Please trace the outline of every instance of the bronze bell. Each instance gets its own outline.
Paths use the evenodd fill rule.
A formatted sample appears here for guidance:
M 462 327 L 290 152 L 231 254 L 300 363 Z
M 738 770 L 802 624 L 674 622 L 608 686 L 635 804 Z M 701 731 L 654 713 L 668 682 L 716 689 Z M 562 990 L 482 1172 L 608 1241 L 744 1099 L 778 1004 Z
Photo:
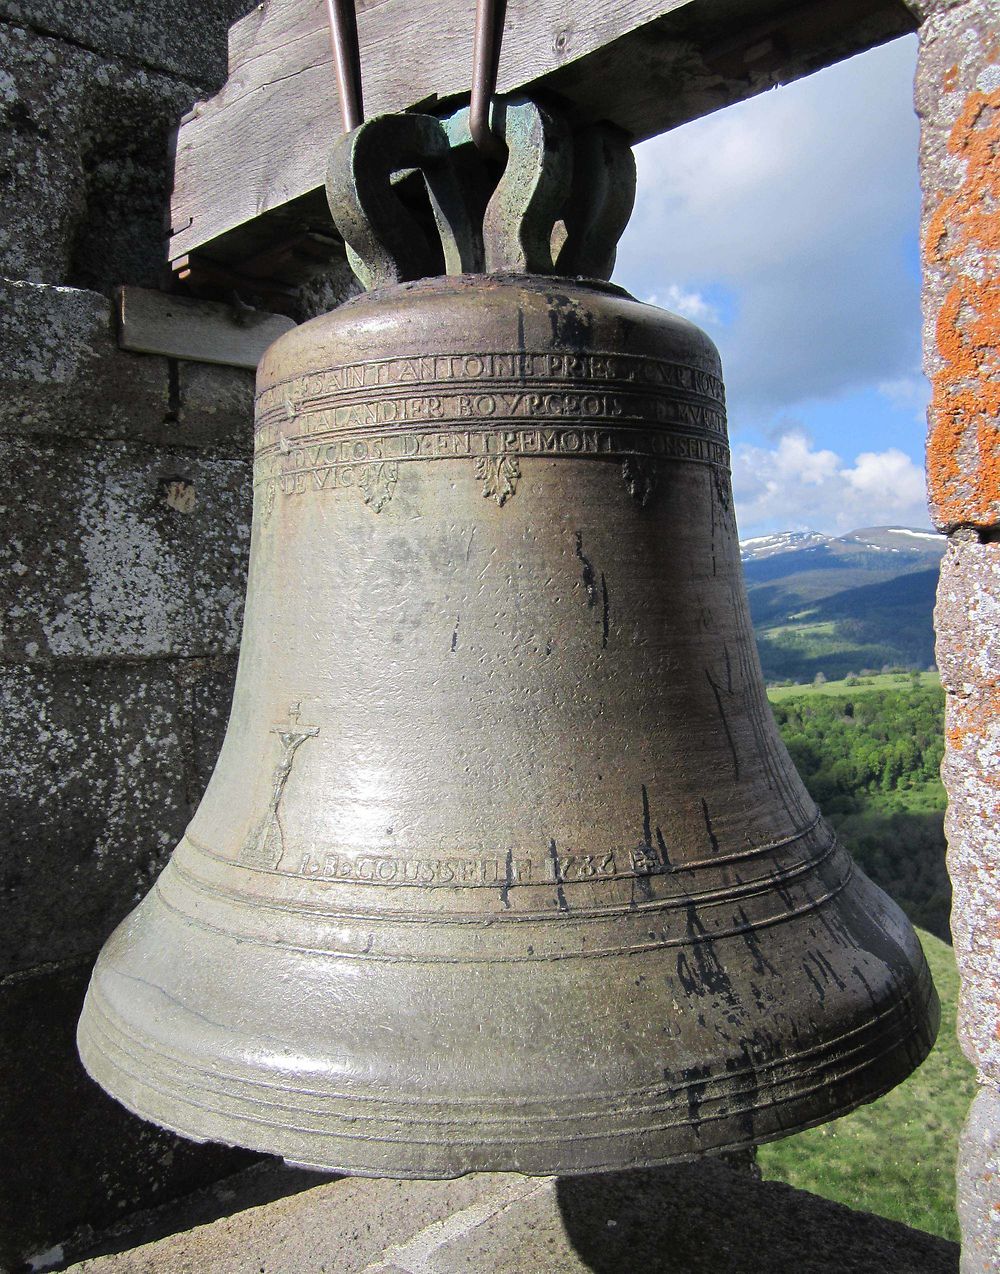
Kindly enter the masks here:
M 530 103 L 507 104 L 508 172 L 545 152 L 527 196 L 501 181 L 485 211 L 486 243 L 458 227 L 447 151 L 461 149 L 463 120 L 364 124 L 340 149 L 331 180 L 337 218 L 373 291 L 281 337 L 258 370 L 253 533 L 243 641 L 229 733 L 205 798 L 153 891 L 107 942 L 94 972 L 78 1035 L 87 1071 L 132 1111 L 189 1137 L 246 1146 L 319 1168 L 373 1175 L 447 1177 L 475 1170 L 570 1173 L 649 1165 L 767 1140 L 840 1114 L 894 1087 L 926 1056 L 937 1026 L 937 999 L 913 929 L 897 907 L 856 868 L 806 793 L 777 734 L 765 694 L 741 576 L 718 353 L 701 330 L 604 282 L 562 275 L 607 272 L 631 156 L 607 134 L 566 144 L 565 128 Z M 408 129 L 372 186 L 387 200 L 391 165 L 422 164 L 452 269 L 489 268 L 410 281 L 395 249 L 364 241 L 366 154 Z M 605 185 L 552 260 L 552 227 L 574 184 L 569 167 L 602 150 Z

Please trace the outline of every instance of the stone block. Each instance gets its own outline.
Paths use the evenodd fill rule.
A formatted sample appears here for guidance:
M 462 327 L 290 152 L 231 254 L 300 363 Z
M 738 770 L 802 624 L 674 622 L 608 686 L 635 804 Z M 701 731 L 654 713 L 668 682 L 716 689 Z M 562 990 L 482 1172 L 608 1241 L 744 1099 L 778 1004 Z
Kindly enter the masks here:
M 189 724 L 190 757 L 193 779 L 199 794 L 206 788 L 221 750 L 231 708 L 237 661 L 235 655 L 216 659 L 178 661 L 171 668 L 182 691 L 185 715 Z
M 961 983 L 957 1030 L 965 1053 L 981 1072 L 1000 1084 L 1000 928 L 997 923 L 1000 888 L 1000 850 L 996 839 L 1000 820 L 1000 720 L 994 693 L 947 697 L 946 706 L 946 733 L 949 745 L 942 771 L 949 798 L 944 827 L 948 843 L 947 862 L 953 889 L 951 927 Z
M 113 301 L 94 291 L 0 278 L 0 312 L 3 316 L 3 339 L 0 343 L 0 434 L 55 434 L 62 437 L 149 441 L 168 446 L 195 447 L 217 456 L 248 459 L 252 452 L 254 374 L 244 369 L 180 361 L 122 350 L 118 343 Z
M 996 686 L 1000 680 L 1000 540 L 980 538 L 974 531 L 958 531 L 950 537 L 942 562 L 934 617 L 937 640 L 936 658 L 945 688 L 953 694 L 962 695 Z
M 99 54 L 128 61 L 140 66 L 170 72 L 214 90 L 225 81 L 227 65 L 228 27 L 255 6 L 252 0 L 170 0 L 117 0 L 97 5 L 88 0 L 0 0 L 0 20 L 28 27 L 37 32 L 62 37 Z
M 112 303 L 108 298 L 90 291 L 23 281 L 0 280 L 0 308 L 4 334 L 0 346 L 0 433 L 41 433 L 75 437 L 135 438 L 161 441 L 179 432 L 173 420 L 167 359 L 128 353 L 118 349 Z
M 1000 1091 L 988 1083 L 982 1087 L 973 1102 L 961 1136 L 957 1176 L 958 1188 L 957 1205 L 962 1234 L 961 1274 L 994 1274 L 1000 1266 Z
M 1000 168 L 995 161 L 1000 142 L 1000 68 L 996 60 L 996 0 L 969 0 L 959 4 L 926 4 L 932 11 L 922 27 L 915 100 L 921 120 L 922 239 L 923 243 L 924 369 L 932 385 L 927 452 L 929 500 L 934 523 L 943 531 L 963 525 L 986 528 L 1000 525 L 1000 364 L 994 354 L 1000 342 Z
M 247 369 L 178 360 L 176 367 L 178 398 L 176 439 L 183 444 L 220 449 L 233 456 L 248 459 L 252 456 L 255 374 Z
M 74 1032 L 91 970 L 88 962 L 0 980 L 0 1162 L 4 1163 L 0 1217 L 0 1269 L 26 1269 L 31 1259 L 62 1244 L 78 1226 L 107 1227 L 138 1206 L 164 1202 L 251 1163 L 248 1153 L 187 1142 L 134 1117 L 90 1081 L 77 1058 Z
M 115 443 L 94 444 L 7 438 L 0 445 L 5 480 L 0 495 L 6 538 L 0 546 L 0 611 L 5 617 L 2 658 L 17 661 L 219 655 L 236 652 L 239 643 L 249 538 L 250 480 L 248 464 Z
M 0 751 L 8 824 L 4 832 L 0 874 L 5 918 L 0 931 L 0 973 L 94 954 L 115 926 L 148 891 L 189 820 L 211 770 L 208 755 L 219 743 L 227 709 L 217 670 L 210 664 L 199 671 L 191 660 L 175 664 L 148 661 L 129 665 L 82 665 L 50 671 L 26 666 L 5 666 L 0 686 Z M 184 699 L 203 708 L 197 737 Z M 214 704 L 217 716 L 205 726 L 208 704 Z
M 982 543 L 973 531 L 953 534 L 943 561 L 936 609 L 937 657 L 946 691 L 946 752 L 943 775 L 950 799 L 945 824 L 948 842 L 948 866 L 953 885 L 952 931 L 956 956 L 962 979 L 959 1008 L 959 1035 L 967 1056 L 981 1071 L 1000 1083 L 1000 929 L 997 924 L 997 900 L 1000 896 L 1000 845 L 996 836 L 1000 818 L 1000 541 Z
M 363 290 L 346 259 L 330 263 L 328 267 L 305 281 L 297 289 L 296 296 L 290 312 L 297 321 L 301 323 L 325 313 L 355 296 L 360 295 Z
M 951 1274 L 958 1269 L 958 1246 L 934 1237 L 708 1161 L 661 1169 L 560 1179 L 487 1174 L 443 1182 L 342 1179 L 123 1253 L 86 1260 L 70 1268 L 82 1274 L 189 1274 L 210 1268 L 232 1274 L 299 1274 L 306 1270 L 337 1274 L 518 1274 L 533 1270 L 551 1274 L 626 1274 L 757 1274 Z
M 164 215 L 171 186 L 170 138 L 180 118 L 199 94 L 196 86 L 158 72 L 120 64 L 60 40 L 43 38 L 34 32 L 0 23 L 0 165 L 5 195 L 0 213 L 0 274 L 9 277 L 69 285 L 107 293 L 122 282 L 158 286 L 166 260 Z

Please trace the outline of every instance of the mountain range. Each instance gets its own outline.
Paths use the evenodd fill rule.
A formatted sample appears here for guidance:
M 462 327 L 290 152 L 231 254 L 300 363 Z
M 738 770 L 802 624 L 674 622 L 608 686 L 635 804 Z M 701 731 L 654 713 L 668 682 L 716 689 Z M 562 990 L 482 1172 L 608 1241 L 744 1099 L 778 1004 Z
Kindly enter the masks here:
M 926 669 L 934 664 L 933 605 L 945 537 L 926 529 L 902 527 L 863 528 L 838 537 L 807 531 L 784 532 L 740 541 L 740 548 L 754 626 L 766 681 L 810 682 L 821 672 L 828 680 L 887 666 Z

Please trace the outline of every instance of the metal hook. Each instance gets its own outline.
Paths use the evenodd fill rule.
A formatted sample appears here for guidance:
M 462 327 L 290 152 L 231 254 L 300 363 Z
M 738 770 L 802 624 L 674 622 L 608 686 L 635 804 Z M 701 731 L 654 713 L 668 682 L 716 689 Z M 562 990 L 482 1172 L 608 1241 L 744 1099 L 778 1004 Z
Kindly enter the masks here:
M 469 128 L 473 142 L 484 156 L 501 162 L 506 158 L 507 148 L 491 127 L 490 113 L 495 92 L 506 5 L 504 0 L 477 0 Z
M 349 133 L 363 122 L 364 116 L 360 57 L 355 4 L 353 0 L 325 0 L 329 25 L 343 131 Z
M 444 254 L 445 273 L 456 274 L 481 269 L 481 253 L 472 230 L 463 193 L 454 174 L 448 138 L 439 119 L 421 114 L 388 114 L 372 118 L 335 143 L 328 168 L 327 193 L 333 218 L 348 247 L 348 256 L 355 273 L 367 290 L 429 276 L 437 272 L 437 251 L 392 188 L 392 174 L 416 167 L 424 178 Z

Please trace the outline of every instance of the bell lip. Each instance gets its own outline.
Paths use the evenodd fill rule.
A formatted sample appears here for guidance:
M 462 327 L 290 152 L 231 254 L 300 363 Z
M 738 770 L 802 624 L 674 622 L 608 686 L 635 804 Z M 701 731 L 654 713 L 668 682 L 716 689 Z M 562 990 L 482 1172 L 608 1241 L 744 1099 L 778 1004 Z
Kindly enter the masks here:
M 566 1153 L 535 1159 L 531 1154 L 535 1146 L 513 1147 L 493 1158 L 484 1157 L 473 1163 L 435 1167 L 427 1163 L 407 1163 L 401 1154 L 392 1153 L 391 1162 L 360 1162 L 357 1157 L 328 1154 L 324 1156 L 306 1155 L 290 1150 L 285 1138 L 245 1135 L 250 1125 L 241 1120 L 231 1120 L 229 1137 L 222 1128 L 199 1130 L 176 1118 L 167 1119 L 154 1105 L 129 1098 L 97 1064 L 78 1035 L 78 1047 L 82 1063 L 89 1076 L 132 1114 L 197 1144 L 215 1144 L 279 1156 L 289 1164 L 319 1172 L 374 1178 L 422 1180 L 452 1180 L 480 1172 L 508 1172 L 531 1176 L 579 1176 L 666 1166 L 773 1142 L 842 1117 L 881 1098 L 905 1080 L 924 1062 L 935 1041 L 939 1022 L 936 993 L 932 990 L 926 1031 L 921 1034 L 919 1048 L 911 1050 L 905 1062 L 879 1084 L 811 1116 L 787 1120 L 778 1116 L 772 1126 L 756 1130 L 752 1137 L 736 1134 L 713 1140 L 712 1144 L 660 1153 L 644 1153 L 634 1148 L 637 1137 L 627 1134 L 607 1137 L 607 1144 L 620 1150 L 605 1157 L 574 1161 L 570 1153 L 578 1148 L 579 1139 L 570 1132 L 563 1144 Z M 335 1144 L 338 1138 L 316 1135 L 316 1140 Z M 772 1112 L 784 1114 L 783 1107 L 775 1106 Z
M 700 1123 L 684 1119 L 699 1080 L 677 1089 L 659 1111 L 646 1107 L 636 1115 L 634 1094 L 607 1095 L 608 1115 L 574 1106 L 572 1093 L 559 1113 L 521 1121 L 505 1135 L 490 1112 L 453 1108 L 451 1121 L 401 1110 L 385 1097 L 385 1111 L 370 1117 L 362 1106 L 313 1100 L 310 1111 L 287 1106 L 283 1124 L 261 1118 L 260 1104 L 245 1096 L 247 1075 L 223 1074 L 215 1065 L 178 1067 L 144 1044 L 138 1024 L 112 1020 L 100 988 L 100 960 L 87 995 L 77 1034 L 79 1055 L 88 1074 L 131 1112 L 195 1142 L 215 1142 L 279 1156 L 317 1171 L 403 1179 L 451 1179 L 477 1172 L 505 1171 L 534 1176 L 589 1174 L 665 1165 L 772 1141 L 841 1116 L 880 1097 L 908 1077 L 931 1052 L 940 1022 L 940 1004 L 923 956 L 911 965 L 909 983 L 884 1010 L 889 1024 L 871 1041 L 865 1024 L 857 1048 L 844 1047 L 845 1036 L 817 1046 L 831 1050 L 831 1078 L 805 1071 L 812 1084 L 781 1096 L 781 1082 L 752 1088 L 749 1105 L 707 1115 Z M 292 1100 L 302 1092 L 293 1087 L 274 1095 Z M 358 1122 L 370 1125 L 359 1137 Z M 755 1102 L 758 1091 L 768 1100 Z
M 196 1144 L 212 1144 L 279 1156 L 289 1166 L 322 1173 L 376 1179 L 423 1180 L 453 1180 L 484 1172 L 508 1172 L 534 1177 L 599 1175 L 605 1173 L 658 1168 L 742 1150 L 771 1143 L 838 1119 L 878 1100 L 907 1079 L 925 1061 L 936 1041 L 940 1020 L 937 996 L 933 990 L 929 1005 L 929 1039 L 913 1063 L 898 1075 L 888 1079 L 879 1087 L 871 1087 L 864 1094 L 812 1117 L 756 1134 L 751 1138 L 736 1138 L 704 1148 L 656 1156 L 623 1155 L 604 1162 L 574 1164 L 561 1159 L 538 1167 L 500 1158 L 486 1166 L 479 1164 L 435 1171 L 423 1167 L 410 1170 L 397 1161 L 390 1165 L 358 1167 L 356 1162 L 311 1159 L 285 1153 L 266 1138 L 257 1143 L 202 1135 L 178 1123 L 165 1123 L 145 1108 L 112 1090 L 93 1071 L 78 1040 L 81 1060 L 89 1076 L 130 1113 Z

